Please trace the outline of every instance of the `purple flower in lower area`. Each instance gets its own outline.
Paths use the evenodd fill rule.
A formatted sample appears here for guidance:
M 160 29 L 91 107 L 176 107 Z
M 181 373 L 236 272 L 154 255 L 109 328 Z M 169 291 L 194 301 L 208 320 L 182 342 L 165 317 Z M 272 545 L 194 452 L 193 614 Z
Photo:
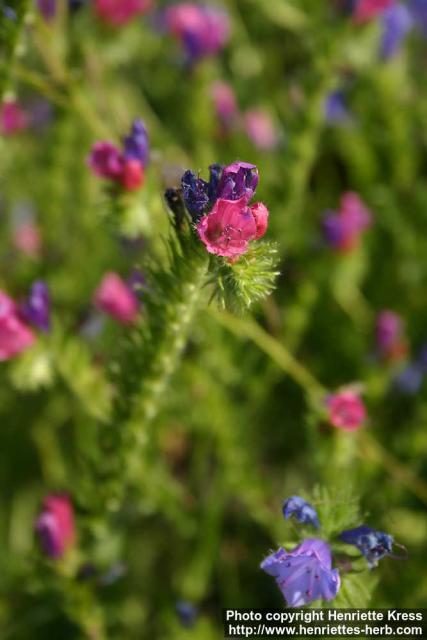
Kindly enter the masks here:
M 124 158 L 131 160 L 138 160 L 144 168 L 147 165 L 149 156 L 149 147 L 148 134 L 142 119 L 135 119 L 132 125 L 130 134 L 124 139 Z
M 181 2 L 167 8 L 164 13 L 164 22 L 167 28 L 182 44 L 189 64 L 193 64 L 205 57 L 215 55 L 223 48 L 229 39 L 230 31 L 230 23 L 228 15 L 225 11 L 218 7 L 188 2 Z
M 331 547 L 321 539 L 307 539 L 289 553 L 282 548 L 270 555 L 261 563 L 261 567 L 265 572 L 274 577 L 289 607 L 298 607 L 306 605 L 317 600 L 325 600 L 329 601 L 335 598 L 340 588 L 340 577 L 337 569 L 332 569 Z
M 198 613 L 196 606 L 191 603 L 187 601 L 181 600 L 176 602 L 175 609 L 178 616 L 183 626 L 189 628 L 195 625 Z
M 408 6 L 411 13 L 414 21 L 414 25 L 421 30 L 424 36 L 427 37 L 427 4 L 426 0 L 410 0 Z
M 206 210 L 210 201 L 209 192 L 209 183 L 208 183 L 199 177 L 191 170 L 187 170 L 183 175 L 181 181 L 182 192 L 185 204 L 193 219 L 197 220 Z
M 346 104 L 344 91 L 340 90 L 337 90 L 332 92 L 327 96 L 324 107 L 325 118 L 329 124 L 346 124 L 351 120 L 351 116 Z
M 318 529 L 320 525 L 317 513 L 314 507 L 304 499 L 298 496 L 292 496 L 285 501 L 282 508 L 283 514 L 286 519 L 289 519 L 293 515 L 299 523 L 304 524 L 312 525 Z
M 344 542 L 356 546 L 366 559 L 370 568 L 376 567 L 380 559 L 391 554 L 394 540 L 392 536 L 383 532 L 375 530 L 367 526 L 362 525 L 353 529 L 347 530 L 342 532 L 339 537 Z
M 248 203 L 254 195 L 258 184 L 259 178 L 258 170 L 256 166 L 252 164 L 244 162 L 236 162 L 223 169 L 221 177 L 219 181 L 217 192 L 217 197 L 227 200 L 238 200 L 244 197 Z
M 380 54 L 383 59 L 389 59 L 393 57 L 398 53 L 403 42 L 413 25 L 413 18 L 407 6 L 401 3 L 390 6 L 384 13 L 382 17 L 383 31 L 380 48 Z
M 51 299 L 48 287 L 44 281 L 36 281 L 32 286 L 27 300 L 21 305 L 20 312 L 24 320 L 40 330 L 44 332 L 48 332 L 51 326 L 50 317 Z

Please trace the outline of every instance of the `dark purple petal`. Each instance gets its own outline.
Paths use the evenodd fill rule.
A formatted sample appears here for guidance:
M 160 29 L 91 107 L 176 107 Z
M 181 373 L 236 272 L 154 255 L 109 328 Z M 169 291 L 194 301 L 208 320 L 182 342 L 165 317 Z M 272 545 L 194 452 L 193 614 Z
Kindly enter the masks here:
M 181 183 L 184 201 L 187 208 L 191 215 L 196 219 L 206 212 L 209 202 L 209 184 L 205 181 L 197 176 L 194 172 L 187 170 L 182 177 Z
M 144 124 L 141 119 L 137 119 L 133 122 L 130 134 L 124 140 L 124 157 L 129 160 L 138 160 L 144 167 L 147 165 L 149 157 L 149 144 L 147 131 Z
M 50 319 L 51 299 L 48 287 L 43 281 L 37 281 L 32 285 L 28 299 L 21 305 L 21 314 L 26 321 L 30 323 L 41 331 L 48 332 L 51 326 Z

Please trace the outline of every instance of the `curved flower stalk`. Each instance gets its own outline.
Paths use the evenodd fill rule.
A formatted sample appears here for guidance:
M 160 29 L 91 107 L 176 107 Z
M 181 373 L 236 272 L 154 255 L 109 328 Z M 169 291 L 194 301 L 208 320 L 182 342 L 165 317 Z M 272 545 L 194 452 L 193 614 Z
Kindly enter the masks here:
M 138 466 L 140 448 L 147 439 L 147 426 L 156 416 L 164 399 L 170 378 L 177 368 L 188 340 L 198 310 L 204 298 L 208 301 L 207 287 L 211 287 L 211 297 L 216 295 L 222 305 L 243 308 L 271 292 L 276 274 L 274 270 L 274 250 L 269 244 L 256 242 L 267 231 L 268 209 L 262 204 L 249 204 L 258 184 L 258 172 L 255 166 L 247 163 L 235 163 L 225 168 L 212 164 L 210 181 L 206 182 L 190 171 L 184 173 L 181 189 L 169 189 L 165 195 L 170 211 L 171 232 L 167 245 L 168 260 L 149 265 L 146 269 L 147 287 L 143 300 L 144 314 L 134 328 L 129 327 L 121 353 L 114 369 L 115 399 L 112 428 L 105 430 L 106 446 L 114 452 L 109 465 L 122 468 L 126 456 L 126 465 L 131 476 L 133 464 L 129 460 L 129 454 Z

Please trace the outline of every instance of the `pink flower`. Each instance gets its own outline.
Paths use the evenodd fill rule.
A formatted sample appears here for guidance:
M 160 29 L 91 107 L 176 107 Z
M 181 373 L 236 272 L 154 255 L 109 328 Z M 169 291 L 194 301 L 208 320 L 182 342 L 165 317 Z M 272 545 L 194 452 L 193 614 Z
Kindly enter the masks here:
M 5 361 L 10 359 L 32 346 L 35 340 L 35 336 L 29 327 L 19 318 L 16 305 L 12 299 L 0 289 L 0 361 Z
M 236 97 L 233 89 L 227 82 L 217 81 L 211 85 L 211 94 L 218 119 L 227 126 L 231 124 L 238 114 L 238 107 Z
M 366 410 L 363 402 L 358 394 L 351 390 L 347 389 L 338 392 L 329 397 L 327 401 L 329 423 L 335 427 L 348 431 L 356 430 L 362 426 L 366 419 Z
M 342 195 L 340 203 L 340 215 L 348 221 L 349 226 L 355 231 L 360 232 L 364 231 L 370 227 L 372 223 L 372 215 L 368 208 L 364 204 L 360 197 L 355 192 L 347 192 Z
M 252 143 L 260 150 L 270 150 L 277 146 L 278 142 L 278 133 L 271 117 L 269 113 L 262 109 L 251 109 L 246 112 L 244 116 L 244 127 L 247 135 Z
M 20 223 L 13 231 L 13 236 L 12 240 L 14 245 L 17 250 L 30 257 L 35 258 L 40 255 L 42 244 L 39 229 L 35 223 L 29 220 Z
M 99 141 L 94 144 L 88 159 L 88 163 L 95 175 L 103 178 L 116 180 L 121 178 L 123 170 L 123 157 L 121 151 L 112 143 L 108 141 Z
M 133 323 L 137 318 L 139 310 L 139 305 L 137 297 L 132 290 L 116 273 L 110 272 L 105 275 L 100 285 L 95 294 L 95 303 L 97 307 L 123 324 Z
M 356 5 L 354 16 L 354 20 L 359 23 L 363 22 L 368 21 L 376 17 L 395 4 L 395 0 L 359 0 Z
M 259 239 L 265 235 L 268 226 L 269 212 L 266 206 L 262 203 L 256 203 L 250 207 L 253 215 L 255 219 L 256 227 L 256 239 Z
M 232 201 L 219 198 L 215 203 L 210 213 L 202 218 L 197 226 L 198 234 L 210 253 L 231 258 L 235 258 L 247 251 L 249 242 L 257 238 L 265 232 L 264 227 L 268 218 L 268 212 L 264 205 L 258 203 L 248 207 L 246 197 L 242 197 L 238 200 Z
M 64 555 L 66 551 L 74 545 L 76 536 L 75 531 L 74 511 L 70 499 L 65 495 L 50 495 L 43 501 L 43 509 L 36 522 L 36 532 L 39 538 L 40 543 L 44 553 L 51 558 L 60 558 Z
M 122 26 L 138 16 L 146 13 L 152 6 L 152 0 L 95 0 L 95 10 L 99 18 L 111 26 L 116 27 Z
M 8 136 L 26 129 L 28 127 L 29 121 L 27 115 L 17 101 L 13 100 L 7 100 L 2 103 L 0 113 L 0 128 L 3 135 Z

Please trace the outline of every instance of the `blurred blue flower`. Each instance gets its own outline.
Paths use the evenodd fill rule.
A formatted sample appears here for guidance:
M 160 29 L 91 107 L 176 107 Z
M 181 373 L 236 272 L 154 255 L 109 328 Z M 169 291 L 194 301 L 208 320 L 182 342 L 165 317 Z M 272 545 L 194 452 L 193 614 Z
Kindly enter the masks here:
M 408 5 L 409 9 L 412 14 L 414 21 L 414 25 L 421 30 L 424 36 L 427 37 L 427 4 L 426 0 L 410 0 Z
M 188 627 L 192 627 L 195 623 L 197 618 L 198 612 L 196 607 L 191 603 L 187 601 L 181 600 L 176 602 L 175 609 L 178 616 L 183 626 Z
M 396 375 L 393 381 L 393 386 L 401 392 L 408 395 L 414 395 L 419 392 L 423 382 L 425 371 L 423 366 L 416 362 L 414 363 L 410 363 L 401 371 Z
M 350 122 L 351 116 L 346 104 L 344 91 L 340 90 L 336 90 L 328 94 L 325 102 L 324 109 L 325 119 L 331 124 L 344 124 Z
M 370 568 L 376 567 L 380 559 L 392 553 L 393 540 L 392 536 L 383 532 L 375 530 L 367 526 L 362 525 L 353 529 L 347 530 L 342 532 L 339 537 L 344 542 L 356 546 L 366 559 Z
M 282 548 L 267 557 L 261 564 L 261 569 L 270 575 L 274 577 L 289 607 L 297 607 L 306 605 L 316 600 L 332 600 L 338 593 L 340 586 L 340 577 L 337 569 L 332 569 L 331 549 L 327 543 L 319 539 L 308 539 L 289 553 Z
M 383 33 L 380 48 L 380 54 L 383 59 L 389 59 L 398 53 L 404 39 L 413 26 L 413 18 L 407 6 L 400 3 L 392 6 L 384 12 L 382 17 L 383 29 Z
M 318 529 L 320 525 L 317 513 L 314 507 L 301 497 L 297 496 L 292 496 L 285 501 L 282 508 L 283 514 L 286 519 L 289 519 L 293 514 L 299 523 L 312 525 Z

